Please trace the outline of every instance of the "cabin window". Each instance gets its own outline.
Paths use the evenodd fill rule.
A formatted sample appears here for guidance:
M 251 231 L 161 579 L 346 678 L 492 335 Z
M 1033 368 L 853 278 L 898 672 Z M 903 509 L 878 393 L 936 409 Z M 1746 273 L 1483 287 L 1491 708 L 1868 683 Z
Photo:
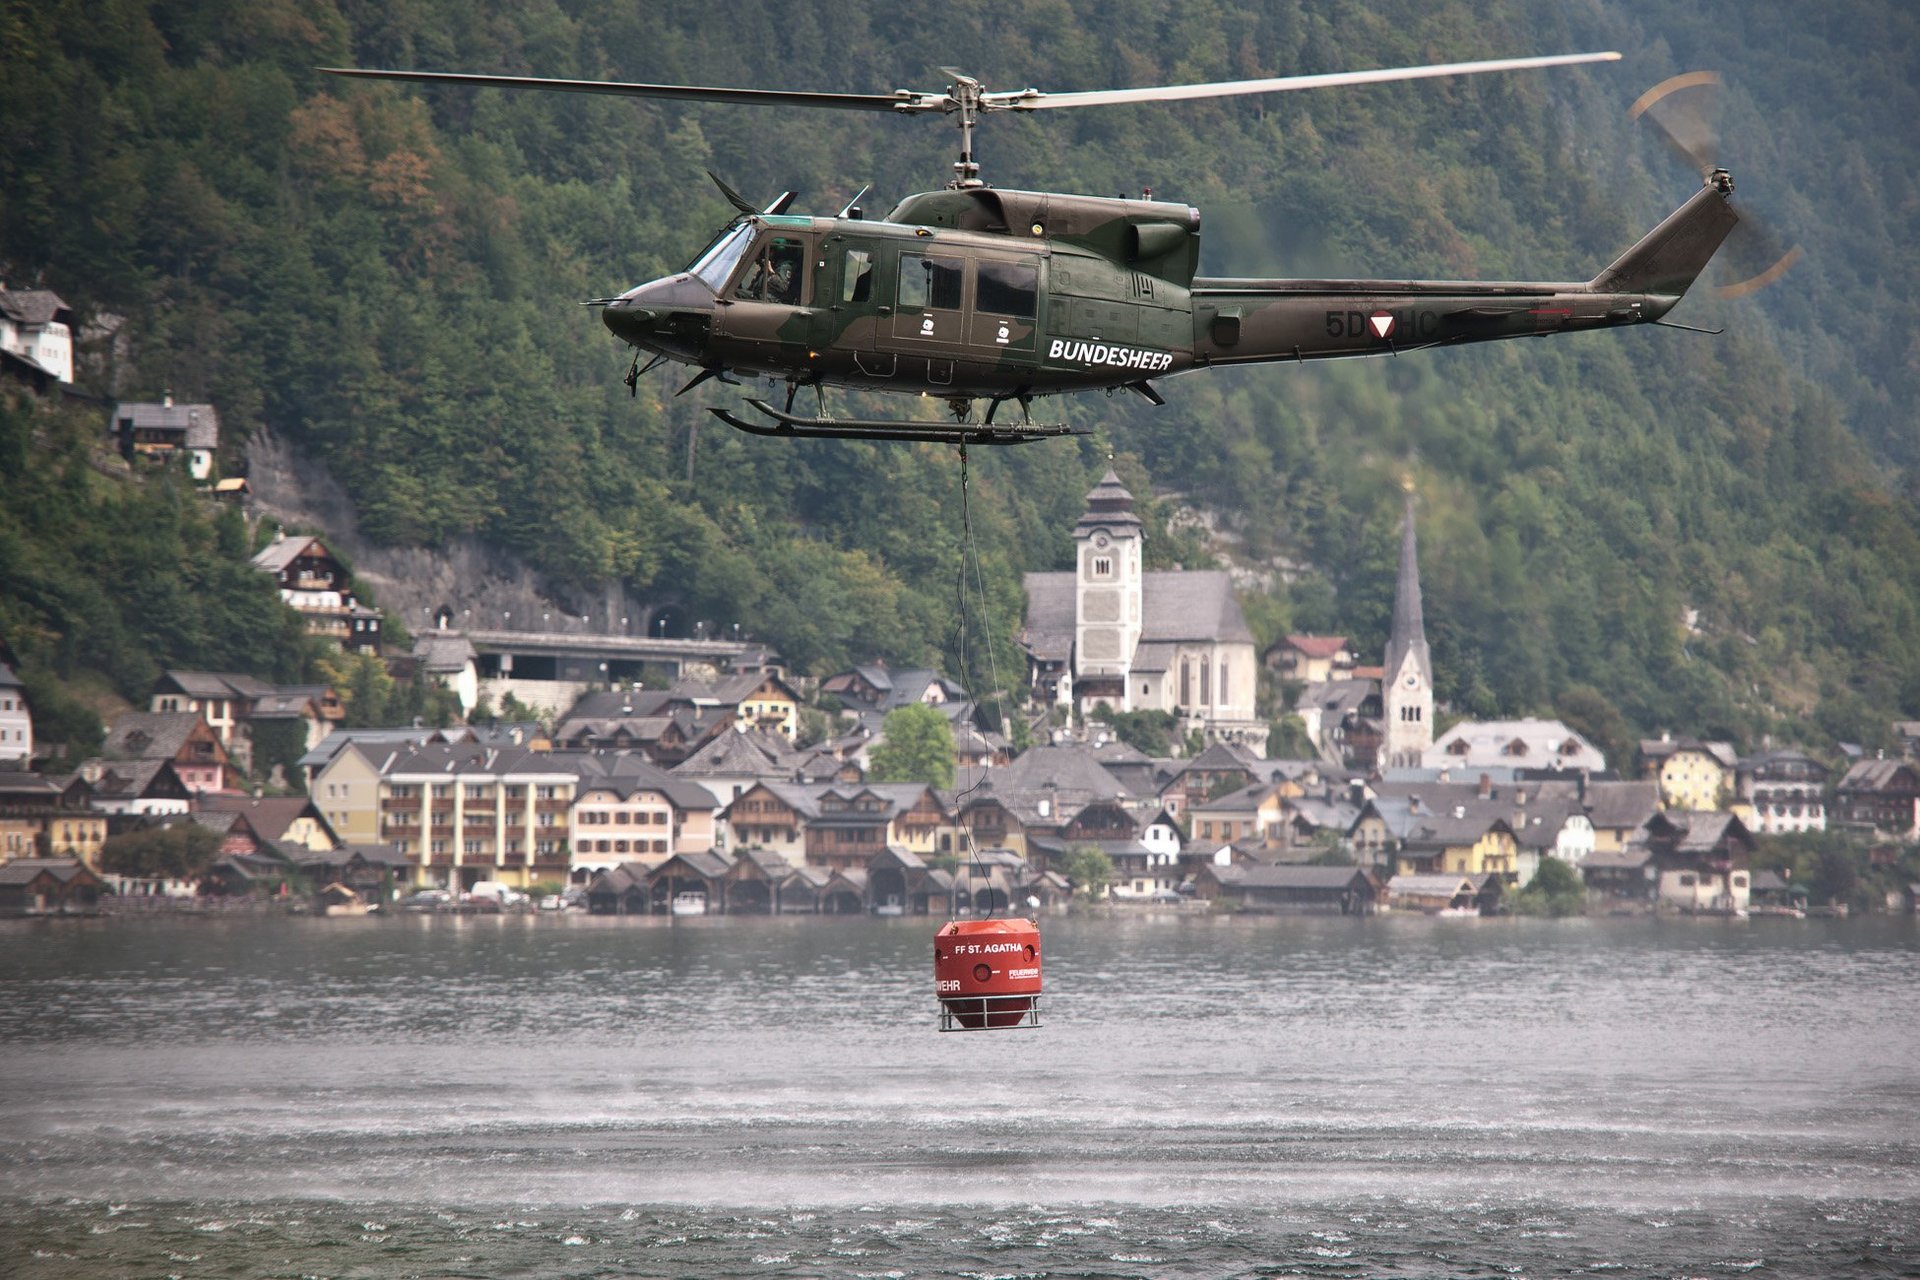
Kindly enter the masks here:
M 1038 286 L 1038 269 L 1036 264 L 1023 262 L 983 261 L 978 264 L 976 308 L 979 312 L 1032 319 L 1035 315 Z
M 961 310 L 963 297 L 963 264 L 960 260 L 902 255 L 897 303 L 902 309 Z
M 841 301 L 845 303 L 864 303 L 871 301 L 874 262 L 871 251 L 863 249 L 848 249 L 845 256 Z

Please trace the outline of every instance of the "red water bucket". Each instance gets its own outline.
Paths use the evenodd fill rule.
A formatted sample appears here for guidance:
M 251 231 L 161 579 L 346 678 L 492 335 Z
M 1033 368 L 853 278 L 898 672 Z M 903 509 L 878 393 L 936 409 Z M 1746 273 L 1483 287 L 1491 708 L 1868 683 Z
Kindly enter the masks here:
M 1003 1029 L 1038 1025 L 1038 1007 L 1042 984 L 1038 923 L 1022 919 L 951 921 L 936 934 L 934 949 L 936 991 L 942 1007 L 941 1030 Z

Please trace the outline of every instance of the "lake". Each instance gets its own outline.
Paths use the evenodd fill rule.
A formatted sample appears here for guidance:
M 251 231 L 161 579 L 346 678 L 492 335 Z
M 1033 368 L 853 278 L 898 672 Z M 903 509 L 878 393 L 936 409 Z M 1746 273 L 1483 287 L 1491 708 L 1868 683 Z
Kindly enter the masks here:
M 129 919 L 0 923 L 0 1273 L 19 1276 L 1222 1276 L 1906 1276 L 1920 1272 L 1920 930 L 1910 918 L 1825 921 L 1250 919 L 1168 914 L 1043 919 L 1047 993 L 1038 1030 L 937 1034 L 929 920 L 508 917 Z

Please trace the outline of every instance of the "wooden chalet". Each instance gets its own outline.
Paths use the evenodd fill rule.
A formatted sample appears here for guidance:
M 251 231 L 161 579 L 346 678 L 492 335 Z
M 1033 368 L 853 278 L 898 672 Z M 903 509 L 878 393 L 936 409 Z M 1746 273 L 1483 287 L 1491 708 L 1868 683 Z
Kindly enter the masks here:
M 1221 867 L 1207 865 L 1195 877 L 1195 897 L 1230 901 L 1243 911 L 1292 914 L 1372 915 L 1380 907 L 1384 887 L 1368 870 L 1359 867 L 1285 864 L 1244 864 Z
M 0 916 L 57 915 L 98 915 L 106 886 L 99 876 L 78 859 L 18 858 L 0 865 Z
M 1834 815 L 1841 823 L 1864 830 L 1908 840 L 1920 837 L 1920 766 L 1905 760 L 1872 759 L 1854 762 L 1835 788 Z
M 184 711 L 175 713 L 127 712 L 114 721 L 103 744 L 102 755 L 111 760 L 138 761 L 168 760 L 189 792 L 239 792 L 239 779 L 228 751 L 218 732 L 197 713 Z
M 1386 886 L 1386 902 L 1392 909 L 1435 915 L 1485 914 L 1481 886 L 1472 875 L 1432 872 L 1394 875 Z

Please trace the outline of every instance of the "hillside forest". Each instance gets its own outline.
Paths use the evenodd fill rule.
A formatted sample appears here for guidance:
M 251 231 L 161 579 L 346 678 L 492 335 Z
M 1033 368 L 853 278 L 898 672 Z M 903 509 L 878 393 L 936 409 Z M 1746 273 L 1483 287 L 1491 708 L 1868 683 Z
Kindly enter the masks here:
M 939 663 L 981 688 L 1017 679 L 1022 571 L 1065 567 L 1082 498 L 1111 460 L 1146 508 L 1151 568 L 1229 560 L 1247 571 L 1246 610 L 1262 643 L 1291 631 L 1343 633 L 1376 662 L 1389 624 L 1404 479 L 1416 488 L 1427 621 L 1441 697 L 1462 715 L 1559 714 L 1610 743 L 1666 727 L 1713 739 L 1885 743 L 1890 718 L 1920 714 L 1919 336 L 1910 302 L 1920 282 L 1919 12 L 1889 0 L 1813 9 L 1786 0 L 1201 2 L 1045 0 L 1018 6 L 616 4 L 613 0 L 71 0 L 0 8 L 0 277 L 65 297 L 85 325 L 79 389 L 103 399 L 52 410 L 16 404 L 0 420 L 0 628 L 46 688 L 97 679 L 134 698 L 167 665 L 309 674 L 314 660 L 243 567 L 248 531 L 165 480 L 132 494 L 84 456 L 112 398 L 206 400 L 219 407 L 231 469 L 249 432 L 270 428 L 327 465 L 375 542 L 424 546 L 471 534 L 534 565 L 562 595 L 615 580 L 691 622 L 742 626 L 814 674 L 867 658 Z M 864 92 L 941 87 L 949 64 L 1000 88 L 1088 89 L 1585 50 L 1621 49 L 1621 62 L 1573 70 L 988 120 L 978 141 L 987 179 L 1002 186 L 1176 199 L 1202 208 L 1204 273 L 1585 280 L 1689 194 L 1699 179 L 1626 119 L 1637 94 L 1681 69 L 1724 72 L 1723 149 L 1746 209 L 1803 246 L 1806 257 L 1780 285 L 1738 301 L 1697 290 L 1673 317 L 1721 336 L 1648 328 L 1329 365 L 1199 373 L 1164 384 L 1167 405 L 1088 395 L 1047 404 L 1089 436 L 973 455 L 964 526 L 955 453 L 944 447 L 755 440 L 717 426 L 702 406 L 752 391 L 655 373 L 628 398 L 625 355 L 583 302 L 680 268 L 731 215 L 708 168 L 760 201 L 792 188 L 800 210 L 832 212 L 870 182 L 869 210 L 942 183 L 957 140 L 938 120 L 341 82 L 315 68 L 346 65 Z M 969 526 L 984 594 L 963 616 L 956 595 Z M 1210 512 L 1227 536 L 1211 544 L 1168 517 L 1182 506 Z

